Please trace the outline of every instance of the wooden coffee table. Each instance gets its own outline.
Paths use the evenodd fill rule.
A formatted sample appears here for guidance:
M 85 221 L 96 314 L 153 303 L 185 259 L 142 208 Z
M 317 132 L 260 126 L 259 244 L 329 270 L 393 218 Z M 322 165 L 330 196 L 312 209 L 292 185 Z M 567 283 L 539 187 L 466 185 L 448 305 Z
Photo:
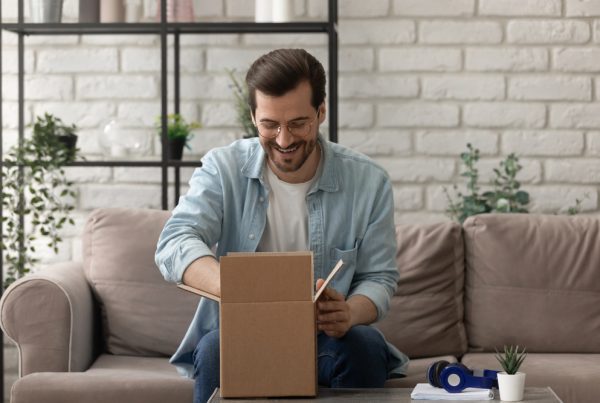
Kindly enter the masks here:
M 225 403 L 257 403 L 262 402 L 266 403 L 285 402 L 305 403 L 324 402 L 330 403 L 353 402 L 391 402 L 400 403 L 439 402 L 439 400 L 411 400 L 410 395 L 413 388 L 392 388 L 370 389 L 334 389 L 320 388 L 318 397 L 314 398 L 293 398 L 289 399 L 283 398 L 255 399 L 224 399 L 219 396 L 219 389 L 216 389 L 213 395 L 209 401 L 211 403 L 221 402 Z M 548 387 L 544 388 L 528 387 L 525 391 L 523 402 L 548 403 L 562 403 L 562 400 L 556 395 L 552 389 Z M 497 392 L 495 400 L 486 400 L 468 401 L 472 403 L 478 403 L 501 402 Z

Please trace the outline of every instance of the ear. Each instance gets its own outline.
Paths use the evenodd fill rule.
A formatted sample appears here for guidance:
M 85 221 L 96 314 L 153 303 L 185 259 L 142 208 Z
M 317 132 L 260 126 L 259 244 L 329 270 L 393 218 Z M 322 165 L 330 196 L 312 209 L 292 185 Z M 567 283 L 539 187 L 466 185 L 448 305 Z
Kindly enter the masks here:
M 324 101 L 319 107 L 318 109 L 319 117 L 319 124 L 322 124 L 326 118 L 326 106 Z

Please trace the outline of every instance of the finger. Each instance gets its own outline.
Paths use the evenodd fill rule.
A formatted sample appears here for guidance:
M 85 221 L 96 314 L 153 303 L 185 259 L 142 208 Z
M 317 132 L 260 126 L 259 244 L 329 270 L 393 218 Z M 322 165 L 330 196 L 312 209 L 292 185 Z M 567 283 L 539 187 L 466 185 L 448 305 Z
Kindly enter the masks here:
M 346 305 L 345 301 L 322 301 L 318 303 L 318 307 L 319 313 L 322 313 L 338 311 L 345 311 L 346 309 Z
M 338 311 L 336 312 L 324 314 L 320 314 L 318 315 L 318 319 L 319 323 L 334 322 L 344 322 L 348 320 L 347 315 L 343 312 Z
M 326 295 L 328 299 L 339 301 L 343 301 L 345 300 L 344 296 L 335 290 L 335 289 L 329 287 L 324 290 L 324 294 Z
M 316 289 L 317 291 L 321 288 L 325 281 L 324 279 L 320 278 L 318 280 L 317 278 L 316 285 Z

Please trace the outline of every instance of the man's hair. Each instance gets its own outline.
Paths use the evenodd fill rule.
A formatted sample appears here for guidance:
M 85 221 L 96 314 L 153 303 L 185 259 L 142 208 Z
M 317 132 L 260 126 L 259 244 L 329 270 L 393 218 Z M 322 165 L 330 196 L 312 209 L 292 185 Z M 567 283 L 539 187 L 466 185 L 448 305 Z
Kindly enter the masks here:
M 302 81 L 308 81 L 312 90 L 312 105 L 317 109 L 323 103 L 326 93 L 325 89 L 326 81 L 325 71 L 321 63 L 313 56 L 303 49 L 280 49 L 269 52 L 257 59 L 251 66 L 246 75 L 246 81 L 248 88 L 248 100 L 253 116 L 256 110 L 256 90 L 271 96 L 281 96 L 297 87 Z

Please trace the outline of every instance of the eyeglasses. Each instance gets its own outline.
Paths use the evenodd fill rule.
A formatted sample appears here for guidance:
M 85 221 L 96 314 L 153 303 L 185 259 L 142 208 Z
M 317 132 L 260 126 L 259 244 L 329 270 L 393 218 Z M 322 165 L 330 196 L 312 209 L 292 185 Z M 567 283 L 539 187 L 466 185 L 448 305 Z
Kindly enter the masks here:
M 311 131 L 312 125 L 319 115 L 318 111 L 316 117 L 311 120 L 295 120 L 282 124 L 275 122 L 261 122 L 257 125 L 257 129 L 260 136 L 269 139 L 274 139 L 281 133 L 282 125 L 286 127 L 288 132 L 294 136 L 299 137 L 306 137 Z

